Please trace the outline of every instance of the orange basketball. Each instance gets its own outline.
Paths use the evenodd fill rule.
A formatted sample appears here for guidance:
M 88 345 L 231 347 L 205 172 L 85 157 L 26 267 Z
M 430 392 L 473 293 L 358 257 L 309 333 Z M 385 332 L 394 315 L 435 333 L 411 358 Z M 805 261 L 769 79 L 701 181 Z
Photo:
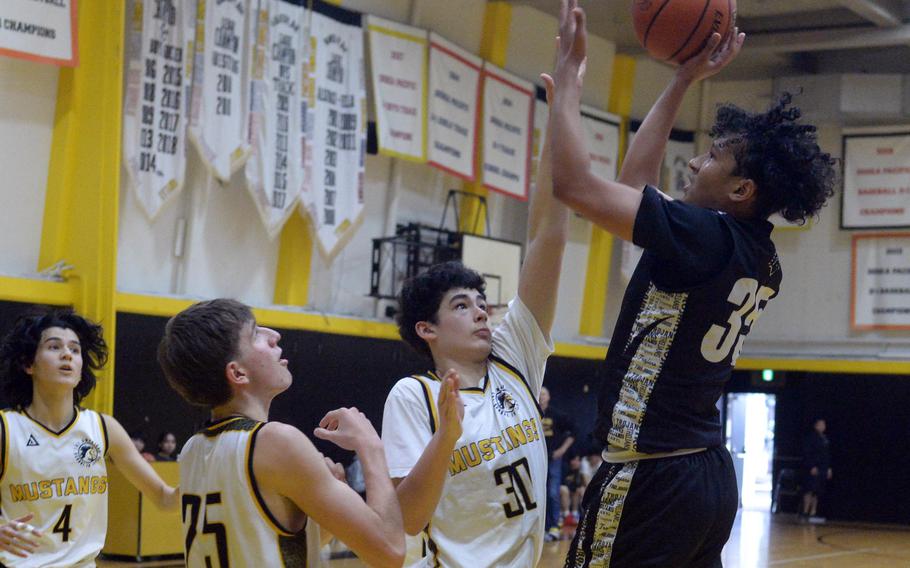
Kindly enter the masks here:
M 632 7 L 633 22 L 638 39 L 651 56 L 664 61 L 682 63 L 700 51 L 712 33 L 718 32 L 725 36 L 731 28 L 731 22 L 735 22 L 736 8 L 735 0 L 634 0 Z

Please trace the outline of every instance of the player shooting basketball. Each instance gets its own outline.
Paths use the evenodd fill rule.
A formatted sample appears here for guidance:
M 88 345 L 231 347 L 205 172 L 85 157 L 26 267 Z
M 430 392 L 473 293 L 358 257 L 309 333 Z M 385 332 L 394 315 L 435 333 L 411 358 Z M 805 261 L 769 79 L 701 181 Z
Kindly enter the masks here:
M 818 148 L 814 126 L 798 124 L 799 109 L 788 108 L 791 98 L 785 94 L 764 114 L 751 114 L 731 105 L 720 106 L 711 134 L 714 140 L 709 151 L 690 160 L 691 180 L 681 201 L 672 201 L 656 189 L 666 143 L 688 87 L 719 72 L 737 56 L 746 38 L 734 28 L 725 39 L 715 32 L 702 51 L 681 66 L 638 130 L 616 181 L 601 180 L 591 172 L 579 114 L 580 86 L 576 73 L 586 56 L 585 16 L 575 0 L 562 0 L 559 50 L 555 77 L 555 102 L 552 110 L 554 191 L 558 199 L 608 231 L 646 249 L 627 289 L 607 356 L 605 379 L 599 402 L 598 438 L 606 447 L 604 463 L 587 488 L 581 520 L 565 566 L 721 566 L 721 552 L 731 530 L 737 507 L 737 487 L 732 462 L 724 446 L 716 404 L 748 334 L 768 302 L 778 294 L 782 274 L 767 218 L 777 212 L 790 221 L 801 221 L 817 213 L 834 191 L 834 160 Z

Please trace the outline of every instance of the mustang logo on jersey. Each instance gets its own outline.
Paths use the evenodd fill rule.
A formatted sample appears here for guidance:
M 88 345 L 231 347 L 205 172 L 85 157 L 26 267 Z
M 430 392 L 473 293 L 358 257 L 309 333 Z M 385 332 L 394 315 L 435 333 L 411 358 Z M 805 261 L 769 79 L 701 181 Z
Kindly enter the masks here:
M 517 403 L 510 393 L 504 388 L 506 387 L 499 385 L 492 394 L 492 398 L 494 407 L 501 415 L 508 416 L 512 416 L 516 414 Z
M 82 441 L 74 444 L 74 456 L 77 463 L 86 467 L 90 467 L 100 460 L 102 456 L 100 448 L 94 441 L 88 438 L 83 438 Z
M 449 471 L 451 477 L 485 461 L 490 461 L 498 455 L 504 454 L 529 443 L 540 440 L 539 428 L 536 418 L 527 419 L 508 427 L 500 432 L 501 436 L 496 436 L 469 443 L 454 450 L 452 455 Z

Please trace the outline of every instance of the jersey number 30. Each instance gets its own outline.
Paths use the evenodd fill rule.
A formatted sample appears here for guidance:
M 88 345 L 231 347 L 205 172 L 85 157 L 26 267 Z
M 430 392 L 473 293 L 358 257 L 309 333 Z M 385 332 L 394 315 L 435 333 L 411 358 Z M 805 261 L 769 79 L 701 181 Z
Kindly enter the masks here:
M 731 365 L 735 363 L 740 353 L 745 335 L 761 314 L 768 302 L 776 293 L 773 289 L 766 286 L 760 286 L 757 280 L 750 278 L 741 278 L 734 285 L 727 299 L 729 303 L 736 307 L 729 316 L 726 327 L 715 324 L 711 326 L 703 339 L 701 346 L 701 353 L 706 360 L 712 363 L 718 363 L 726 358 L 733 351 Z
M 534 502 L 532 493 L 528 491 L 528 487 L 533 487 L 527 458 L 522 458 L 511 464 L 497 469 L 493 472 L 495 481 L 497 486 L 505 485 L 506 494 L 511 495 L 510 500 L 502 504 L 507 518 L 511 518 L 521 515 L 526 511 L 534 510 L 538 505 Z
M 205 494 L 205 504 L 203 508 L 203 501 L 201 496 L 192 494 L 183 494 L 182 499 L 182 509 L 183 521 L 186 532 L 185 543 L 186 558 L 189 559 L 192 547 L 197 535 L 200 512 L 202 517 L 201 534 L 214 536 L 220 568 L 229 568 L 227 540 L 225 524 L 216 522 L 210 523 L 207 518 L 207 509 L 214 505 L 220 505 L 222 501 L 220 492 Z M 206 557 L 206 566 L 212 566 L 210 557 Z

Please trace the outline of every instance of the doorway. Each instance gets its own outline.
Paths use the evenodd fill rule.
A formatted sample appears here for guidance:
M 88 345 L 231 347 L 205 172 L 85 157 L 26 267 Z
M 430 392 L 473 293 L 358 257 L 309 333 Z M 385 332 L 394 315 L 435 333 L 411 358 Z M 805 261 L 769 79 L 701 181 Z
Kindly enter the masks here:
M 744 510 L 770 510 L 772 499 L 772 464 L 774 452 L 774 424 L 776 397 L 772 394 L 759 393 L 729 393 L 726 398 L 726 445 L 732 456 L 736 472 L 741 505 Z

